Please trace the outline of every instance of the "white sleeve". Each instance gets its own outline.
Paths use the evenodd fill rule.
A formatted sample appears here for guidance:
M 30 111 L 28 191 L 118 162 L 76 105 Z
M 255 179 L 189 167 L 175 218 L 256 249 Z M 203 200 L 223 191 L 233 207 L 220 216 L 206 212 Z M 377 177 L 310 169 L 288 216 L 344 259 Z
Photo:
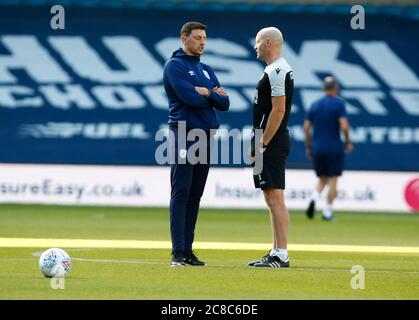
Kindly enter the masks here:
M 284 96 L 285 94 L 285 80 L 286 74 L 285 70 L 283 70 L 279 68 L 272 68 L 268 73 L 269 80 L 271 87 L 271 96 Z

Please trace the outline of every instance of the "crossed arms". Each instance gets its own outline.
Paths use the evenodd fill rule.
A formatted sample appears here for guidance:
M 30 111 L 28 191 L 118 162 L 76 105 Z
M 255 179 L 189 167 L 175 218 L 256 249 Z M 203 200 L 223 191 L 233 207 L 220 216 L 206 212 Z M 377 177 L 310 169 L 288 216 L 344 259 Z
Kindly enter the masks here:
M 226 91 L 219 84 L 218 80 L 213 72 L 211 72 L 212 80 L 216 85 L 214 88 L 196 87 L 191 83 L 189 75 L 184 68 L 174 61 L 168 65 L 165 74 L 169 81 L 172 88 L 181 102 L 187 106 L 193 108 L 209 108 L 213 107 L 221 111 L 226 111 L 229 107 L 229 99 Z

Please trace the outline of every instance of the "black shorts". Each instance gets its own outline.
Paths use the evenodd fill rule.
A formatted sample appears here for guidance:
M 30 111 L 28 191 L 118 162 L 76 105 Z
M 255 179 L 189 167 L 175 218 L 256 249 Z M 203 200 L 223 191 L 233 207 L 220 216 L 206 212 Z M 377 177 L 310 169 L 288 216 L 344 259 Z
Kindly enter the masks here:
M 344 155 L 342 154 L 314 154 L 313 157 L 313 164 L 315 172 L 318 177 L 329 177 L 342 176 Z
M 274 189 L 285 189 L 285 166 L 288 152 L 284 152 L 276 157 L 263 156 L 263 168 L 261 173 L 257 175 L 253 175 L 254 183 L 255 187 L 263 190 L 271 188 Z

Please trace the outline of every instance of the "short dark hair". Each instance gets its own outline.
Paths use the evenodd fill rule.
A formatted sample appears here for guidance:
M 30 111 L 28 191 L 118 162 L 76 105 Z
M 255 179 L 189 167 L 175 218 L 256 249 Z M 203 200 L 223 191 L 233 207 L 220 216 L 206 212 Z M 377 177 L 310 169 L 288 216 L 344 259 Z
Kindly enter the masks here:
M 192 31 L 196 29 L 200 29 L 206 31 L 207 26 L 199 22 L 187 22 L 182 26 L 180 34 L 181 36 L 184 35 L 187 37 L 191 34 Z
M 338 86 L 338 84 L 336 80 L 331 76 L 327 76 L 329 77 L 324 78 L 323 83 L 323 89 L 326 91 L 335 90 Z

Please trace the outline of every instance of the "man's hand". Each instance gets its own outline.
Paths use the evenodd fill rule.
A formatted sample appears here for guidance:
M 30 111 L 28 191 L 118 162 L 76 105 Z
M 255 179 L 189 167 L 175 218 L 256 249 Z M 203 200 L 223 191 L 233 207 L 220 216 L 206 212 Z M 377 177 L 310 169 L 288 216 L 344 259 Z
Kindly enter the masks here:
M 205 87 L 195 87 L 195 90 L 201 95 L 207 98 L 210 96 L 210 91 Z
M 346 144 L 345 142 L 345 153 L 348 154 L 352 153 L 353 149 L 353 144 L 351 142 L 347 142 Z
M 255 136 L 253 136 L 251 140 L 250 145 L 248 150 L 248 154 L 250 158 L 252 163 L 256 160 L 255 159 L 256 152 L 260 152 L 258 153 L 263 154 L 266 150 L 266 146 L 263 145 L 263 135 L 260 140 L 261 141 L 256 142 L 255 140 Z
M 201 95 L 208 98 L 210 95 L 210 91 L 205 87 L 195 87 L 195 90 Z M 214 87 L 213 90 L 218 94 L 224 96 L 228 96 L 227 91 L 222 87 Z
M 214 87 L 213 90 L 218 94 L 224 96 L 228 96 L 227 91 L 222 87 Z
M 308 159 L 309 160 L 313 160 L 313 155 L 311 146 L 306 146 L 305 148 L 305 152 Z

